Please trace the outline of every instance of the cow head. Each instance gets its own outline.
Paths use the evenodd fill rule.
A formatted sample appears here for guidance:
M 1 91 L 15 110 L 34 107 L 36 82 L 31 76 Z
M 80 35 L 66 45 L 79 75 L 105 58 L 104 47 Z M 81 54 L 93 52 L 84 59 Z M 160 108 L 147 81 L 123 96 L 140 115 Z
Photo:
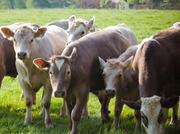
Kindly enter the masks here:
M 175 105 L 178 101 L 178 97 L 174 97 L 166 99 L 162 99 L 162 98 L 156 95 L 155 95 L 151 97 L 141 97 L 141 101 L 135 102 L 124 100 L 122 100 L 123 103 L 128 105 L 130 107 L 137 110 L 138 109 L 140 110 L 141 114 L 142 124 L 144 127 L 147 133 L 148 134 L 163 134 L 164 132 L 164 124 L 167 118 L 167 112 L 166 108 L 169 108 Z
M 67 31 L 69 33 L 68 42 L 69 43 L 73 41 L 77 40 L 85 35 L 89 33 L 89 32 L 93 26 L 95 22 L 95 18 L 94 17 L 88 21 L 81 19 L 75 19 L 77 18 L 71 19 L 69 21 L 69 27 Z
M 53 91 L 54 96 L 57 97 L 66 97 L 67 93 L 67 91 L 69 87 L 71 80 L 71 64 L 73 63 L 74 59 L 75 58 L 77 53 L 76 52 L 76 48 L 74 48 L 70 56 L 67 57 L 63 56 L 56 56 L 52 57 L 49 61 L 46 61 L 40 58 L 37 58 L 33 60 L 33 64 L 38 68 L 41 70 L 45 70 L 49 71 L 49 75 L 51 84 Z
M 21 59 L 19 60 L 23 60 L 29 58 L 30 58 L 32 49 L 34 43 L 37 38 L 42 38 L 44 35 L 47 29 L 43 27 L 41 29 L 39 26 L 35 25 L 23 25 L 21 26 L 20 26 L 14 31 L 7 27 L 2 27 L 1 30 L 4 36 L 10 40 L 13 40 L 14 47 L 16 54 L 16 58 Z
M 110 59 L 106 61 L 108 62 L 106 62 L 101 58 L 99 56 L 99 60 L 102 70 L 103 68 L 103 74 L 106 87 L 105 89 L 108 96 L 112 97 L 114 96 L 116 91 L 119 87 L 119 86 L 123 80 L 124 74 L 124 70 L 128 67 L 130 66 L 131 62 L 133 57 L 131 57 L 124 62 L 122 62 L 117 59 Z

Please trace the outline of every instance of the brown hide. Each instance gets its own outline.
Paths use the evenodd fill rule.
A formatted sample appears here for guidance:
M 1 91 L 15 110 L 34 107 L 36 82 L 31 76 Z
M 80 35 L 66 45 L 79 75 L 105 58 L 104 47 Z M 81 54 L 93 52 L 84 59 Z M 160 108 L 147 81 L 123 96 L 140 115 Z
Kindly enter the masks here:
M 157 34 L 151 39 L 142 44 L 142 45 L 138 50 L 135 56 L 135 58 L 133 64 L 134 68 L 135 68 L 139 75 L 139 84 L 140 96 L 143 97 L 147 97 L 152 96 L 155 94 L 161 96 L 165 96 L 180 95 L 180 89 L 179 87 L 180 83 L 178 82 L 180 79 L 180 29 L 168 29 Z
M 75 63 L 71 66 L 72 70 L 72 80 L 71 80 L 73 85 L 76 86 L 82 82 L 82 81 L 87 83 L 90 87 L 91 90 L 99 90 L 104 88 L 104 83 L 101 75 L 102 71 L 99 64 L 98 57 L 105 59 L 119 56 L 122 53 L 128 48 L 129 44 L 127 40 L 121 35 L 121 33 L 115 30 L 112 30 L 108 29 L 110 30 L 105 30 L 99 31 L 95 33 L 92 33 L 72 43 L 66 47 L 62 54 L 62 56 L 69 56 L 72 51 L 72 50 L 75 46 L 77 50 L 77 55 Z M 77 76 L 81 76 L 82 77 L 77 77 Z
M 0 84 L 2 80 L 5 75 L 7 76 L 16 77 L 17 75 L 17 73 L 15 65 L 15 54 L 13 46 L 13 43 L 10 41 L 9 41 L 6 39 L 0 34 Z
M 71 60 L 73 60 L 71 64 L 70 63 L 71 75 L 71 80 L 68 91 L 66 99 L 70 113 L 71 113 L 71 123 L 70 121 L 71 134 L 76 134 L 77 132 L 77 125 L 80 119 L 83 106 L 85 105 L 89 91 L 90 90 L 93 92 L 104 89 L 105 88 L 104 81 L 102 75 L 102 71 L 99 62 L 98 57 L 102 57 L 105 61 L 108 57 L 109 58 L 117 57 L 127 49 L 129 45 L 129 42 L 123 37 L 119 31 L 110 29 L 102 30 L 97 32 L 91 33 L 74 42 L 70 43 L 64 50 L 61 55 L 61 57 L 67 57 L 71 55 L 71 54 L 75 47 L 77 52 L 76 57 Z M 76 101 L 73 100 L 73 96 L 76 97 Z M 74 104 L 72 103 L 75 103 L 76 102 L 75 106 Z M 74 106 L 70 106 L 70 105 L 74 105 Z

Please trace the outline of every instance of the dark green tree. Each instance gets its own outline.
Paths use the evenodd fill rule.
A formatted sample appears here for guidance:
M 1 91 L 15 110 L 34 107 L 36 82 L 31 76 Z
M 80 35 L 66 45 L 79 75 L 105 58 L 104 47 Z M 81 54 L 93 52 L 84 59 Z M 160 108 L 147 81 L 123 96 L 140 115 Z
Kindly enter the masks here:
M 15 8 L 19 8 L 22 9 L 26 8 L 26 0 L 14 0 L 15 6 Z

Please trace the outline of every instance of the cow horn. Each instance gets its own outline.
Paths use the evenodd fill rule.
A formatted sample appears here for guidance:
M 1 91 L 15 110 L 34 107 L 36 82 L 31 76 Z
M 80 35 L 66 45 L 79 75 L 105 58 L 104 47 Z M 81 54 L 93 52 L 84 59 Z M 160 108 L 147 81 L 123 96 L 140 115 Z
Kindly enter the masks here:
M 131 108 L 136 110 L 140 110 L 141 106 L 141 101 L 140 100 L 136 101 L 132 101 L 121 99 L 121 101 L 124 105 L 125 104 Z

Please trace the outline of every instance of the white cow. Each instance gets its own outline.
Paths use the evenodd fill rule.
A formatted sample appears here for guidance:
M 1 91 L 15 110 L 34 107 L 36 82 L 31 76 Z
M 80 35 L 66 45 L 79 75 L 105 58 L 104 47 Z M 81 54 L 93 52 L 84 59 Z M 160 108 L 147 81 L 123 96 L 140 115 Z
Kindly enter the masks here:
M 66 31 L 56 26 L 39 27 L 34 25 L 26 24 L 19 27 L 14 31 L 13 31 L 8 27 L 1 27 L 1 31 L 5 37 L 9 39 L 9 40 L 13 40 L 15 52 L 16 54 L 16 66 L 18 74 L 18 78 L 20 85 L 23 90 L 24 95 L 26 104 L 26 114 L 24 122 L 26 124 L 28 124 L 32 122 L 32 105 L 35 104 L 36 92 L 42 87 L 44 87 L 44 94 L 42 100 L 42 104 L 44 116 L 44 120 L 46 128 L 48 128 L 52 126 L 50 114 L 50 106 L 52 90 L 50 83 L 50 82 L 47 71 L 41 71 L 36 68 L 33 64 L 33 59 L 39 57 L 47 59 L 51 57 L 52 55 L 57 54 L 61 54 L 61 53 L 65 46 L 67 41 L 67 35 Z

